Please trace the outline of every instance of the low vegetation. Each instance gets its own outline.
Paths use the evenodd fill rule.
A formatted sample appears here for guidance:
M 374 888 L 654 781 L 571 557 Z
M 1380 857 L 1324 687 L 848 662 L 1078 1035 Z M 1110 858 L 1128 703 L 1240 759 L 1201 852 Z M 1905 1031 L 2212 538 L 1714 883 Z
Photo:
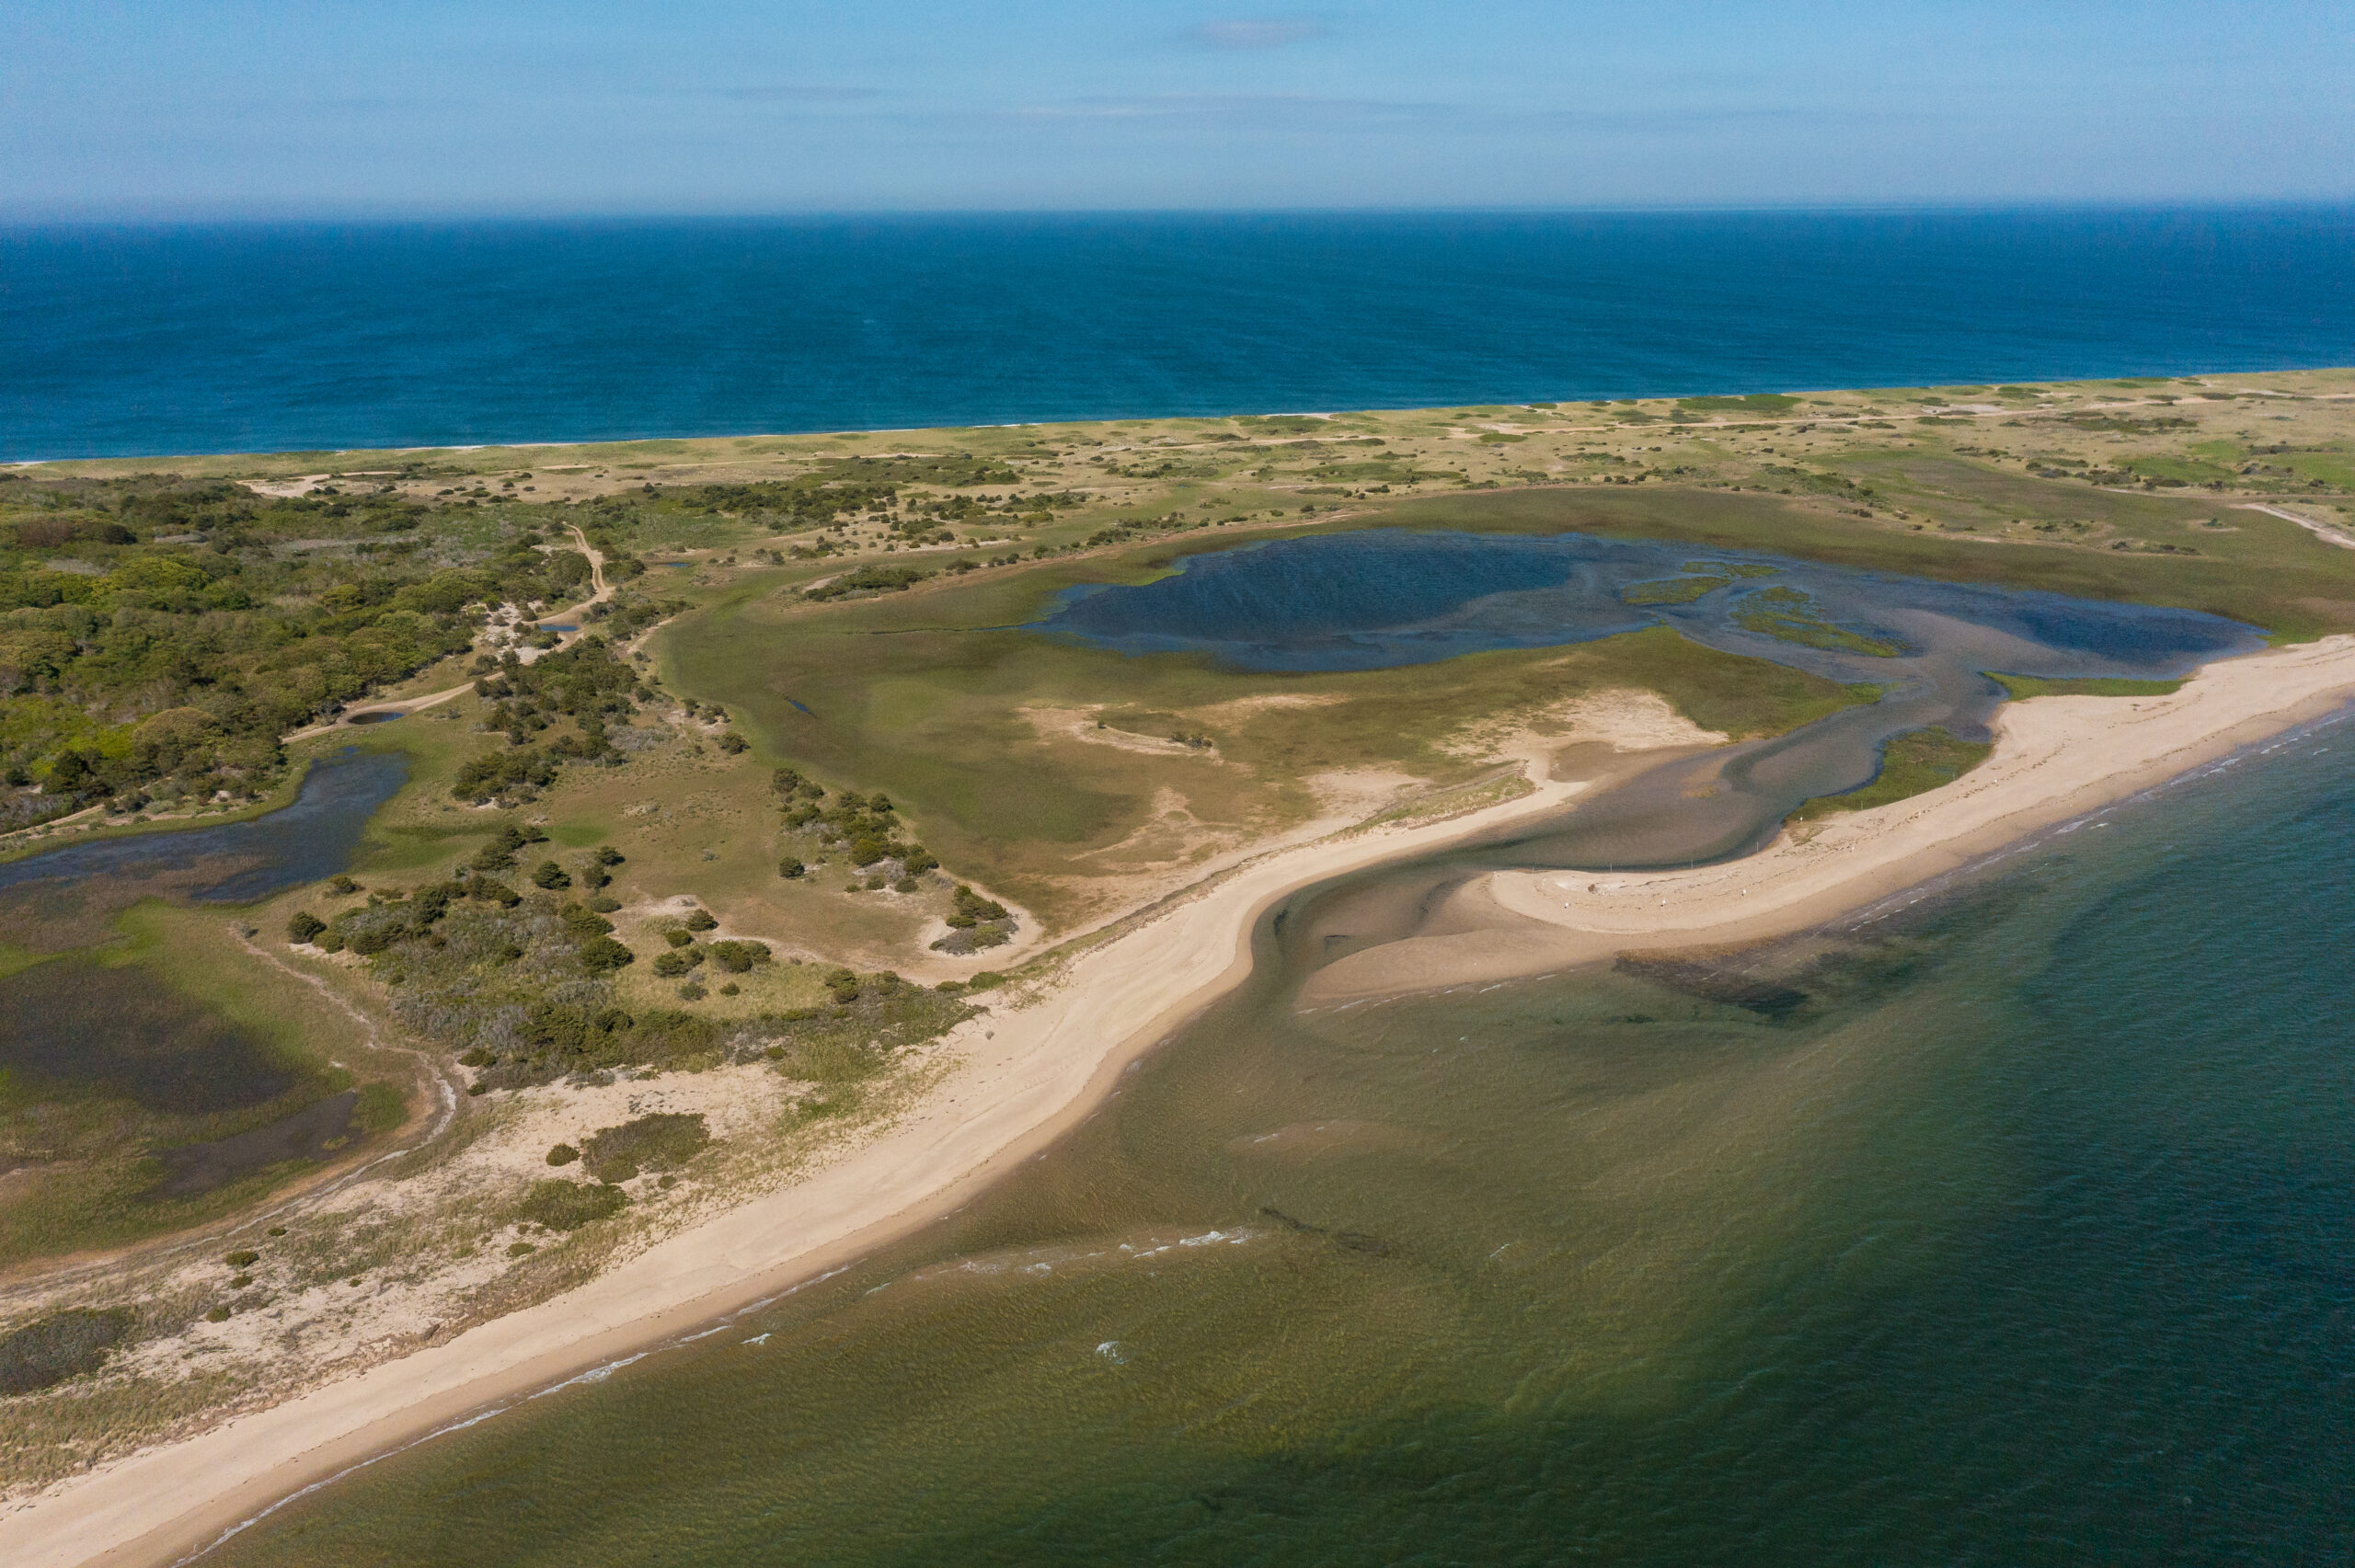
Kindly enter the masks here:
M 1792 813 L 1790 821 L 1808 821 L 1838 812 L 1863 810 L 1905 799 L 1950 784 L 1986 760 L 1993 750 L 1992 742 L 1973 742 L 1958 738 L 1942 727 L 1935 727 L 1895 736 L 1885 746 L 1878 769 L 1872 780 L 1856 789 L 1808 800 Z
M 2113 697 L 2161 696 L 2174 693 L 2185 683 L 2180 680 L 2139 680 L 2117 678 L 2053 679 L 1989 672 L 1989 677 L 2002 686 L 2013 700 L 2055 695 L 2085 695 Z

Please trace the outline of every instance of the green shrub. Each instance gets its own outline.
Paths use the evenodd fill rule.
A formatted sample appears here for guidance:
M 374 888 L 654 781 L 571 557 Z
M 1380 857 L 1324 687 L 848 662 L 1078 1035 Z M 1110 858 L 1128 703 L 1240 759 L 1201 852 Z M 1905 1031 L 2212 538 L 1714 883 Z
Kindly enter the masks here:
M 516 1219 L 566 1233 L 619 1212 L 628 1202 L 627 1195 L 615 1185 L 575 1183 L 559 1178 L 537 1180 L 515 1212 Z
M 231 1309 L 224 1305 L 215 1305 L 205 1313 L 205 1321 L 217 1323 L 228 1321 L 232 1315 Z
M 727 940 L 711 944 L 707 951 L 721 968 L 732 973 L 746 973 L 756 965 L 772 962 L 772 955 L 766 944 L 756 941 Z
M 470 898 L 511 908 L 520 903 L 522 896 L 500 881 L 486 876 L 478 876 L 468 880 L 467 892 Z
M 595 936 L 581 944 L 579 949 L 579 958 L 583 967 L 593 972 L 608 972 L 621 968 L 634 961 L 634 954 L 628 947 L 609 936 Z
M 684 922 L 689 932 L 702 932 L 716 929 L 718 922 L 707 910 L 696 910 L 687 916 Z
M 684 929 L 672 928 L 664 933 L 665 939 L 669 945 L 674 948 L 684 947 L 692 944 L 694 939 L 691 933 Z
M 532 880 L 534 886 L 546 890 L 554 890 L 570 887 L 572 878 L 554 860 L 548 860 L 540 864 L 532 873 Z
M 586 1140 L 581 1151 L 585 1168 L 602 1182 L 617 1183 L 630 1179 L 644 1170 L 664 1170 L 682 1165 L 711 1141 L 703 1114 L 654 1113 L 598 1132 Z
M 558 1142 L 550 1149 L 546 1157 L 546 1162 L 551 1166 L 559 1167 L 571 1163 L 580 1158 L 580 1150 L 569 1143 Z
M 250 1250 L 239 1250 L 227 1254 L 223 1261 L 226 1265 L 236 1269 L 242 1270 L 258 1261 L 259 1253 Z
M 806 869 L 804 864 L 798 858 L 786 857 L 780 861 L 778 868 L 779 876 L 787 879 L 798 879 L 804 876 Z
M 308 944 L 328 928 L 326 922 L 307 911 L 298 911 L 288 920 L 287 932 L 290 942 L 298 944 Z

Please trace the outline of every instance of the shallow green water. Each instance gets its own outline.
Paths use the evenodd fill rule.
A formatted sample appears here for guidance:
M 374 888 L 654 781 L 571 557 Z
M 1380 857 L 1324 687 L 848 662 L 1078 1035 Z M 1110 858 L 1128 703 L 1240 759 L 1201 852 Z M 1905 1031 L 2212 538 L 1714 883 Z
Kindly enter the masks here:
M 2326 730 L 2082 828 L 1936 901 L 1775 958 L 1773 1005 L 1730 1006 L 1629 975 L 1580 976 L 1301 1017 L 1287 999 L 1338 888 L 1296 899 L 1253 985 L 1132 1071 L 1119 1097 L 1075 1136 L 946 1224 L 711 1335 L 411 1449 L 277 1514 L 220 1550 L 235 1563 L 1445 1562 L 1790 1563 L 2325 1561 L 2338 1555 L 2355 1470 L 2344 1413 L 2355 1384 L 2355 1024 L 2336 995 L 2354 935 L 2355 739 Z

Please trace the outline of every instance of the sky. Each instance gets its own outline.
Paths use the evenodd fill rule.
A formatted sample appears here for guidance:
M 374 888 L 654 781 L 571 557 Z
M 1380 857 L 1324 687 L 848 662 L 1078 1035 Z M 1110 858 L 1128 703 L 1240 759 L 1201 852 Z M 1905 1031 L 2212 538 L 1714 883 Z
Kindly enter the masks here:
M 707 0 L 8 0 L 0 34 L 0 220 L 1002 210 L 1778 206 L 2348 200 L 2355 190 L 2355 6 L 2345 0 L 1877 0 L 1869 5 L 1784 0 L 1370 0 L 1327 8 L 1260 10 L 1117 0 L 872 0 L 833 5 Z

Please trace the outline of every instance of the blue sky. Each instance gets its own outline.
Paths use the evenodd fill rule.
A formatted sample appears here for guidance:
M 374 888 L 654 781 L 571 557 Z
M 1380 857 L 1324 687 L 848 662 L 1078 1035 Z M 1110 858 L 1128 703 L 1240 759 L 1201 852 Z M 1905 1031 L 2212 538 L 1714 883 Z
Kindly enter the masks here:
M 1276 9 L 1054 0 L 989 4 L 548 3 L 545 0 L 10 0 L 0 63 L 0 215 L 14 217 L 795 212 L 815 210 L 1678 205 L 2346 199 L 2355 188 L 2355 6 L 2345 1 L 1907 3 L 1463 0 Z

